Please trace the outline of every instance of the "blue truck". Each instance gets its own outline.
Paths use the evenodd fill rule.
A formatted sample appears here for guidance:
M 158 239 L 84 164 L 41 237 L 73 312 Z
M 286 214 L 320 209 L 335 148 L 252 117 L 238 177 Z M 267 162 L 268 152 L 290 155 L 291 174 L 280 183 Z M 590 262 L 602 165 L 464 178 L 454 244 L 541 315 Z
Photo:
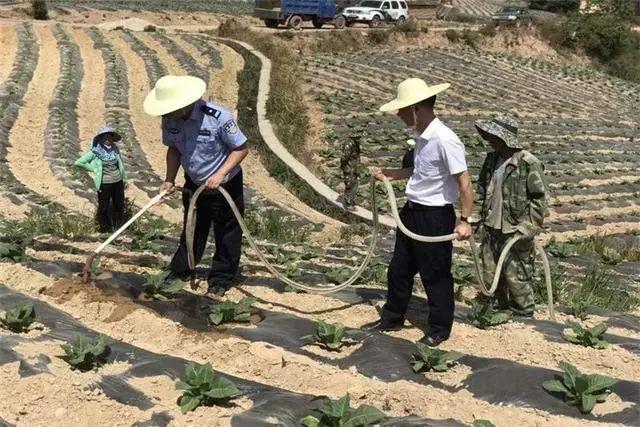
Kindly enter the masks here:
M 300 29 L 304 21 L 312 21 L 314 28 L 320 28 L 326 24 L 331 24 L 338 28 L 343 28 L 346 22 L 343 16 L 337 13 L 340 8 L 334 0 L 255 0 L 254 11 L 254 16 L 262 19 L 267 27 L 272 28 L 278 28 L 281 24 L 292 29 Z

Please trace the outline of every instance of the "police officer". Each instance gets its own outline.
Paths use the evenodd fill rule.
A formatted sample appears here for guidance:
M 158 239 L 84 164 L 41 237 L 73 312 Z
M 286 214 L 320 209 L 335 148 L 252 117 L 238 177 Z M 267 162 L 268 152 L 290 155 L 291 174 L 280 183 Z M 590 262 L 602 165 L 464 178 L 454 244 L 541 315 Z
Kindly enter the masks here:
M 198 199 L 194 243 L 194 255 L 196 264 L 202 259 L 210 229 L 213 224 L 216 249 L 207 279 L 210 293 L 221 296 L 228 290 L 238 272 L 241 253 L 242 230 L 222 194 L 214 190 L 222 187 L 228 192 L 242 213 L 244 212 L 243 188 L 243 177 L 240 164 L 248 153 L 246 137 L 239 128 L 232 114 L 214 103 L 201 99 L 206 90 L 206 82 L 196 77 L 167 75 L 158 80 L 154 88 L 145 99 L 144 111 L 153 116 L 162 116 L 162 141 L 167 146 L 166 165 L 166 178 L 160 189 L 172 193 L 176 176 L 181 165 L 185 174 L 185 190 L 182 196 L 185 213 L 185 221 L 191 195 L 198 187 L 204 185 L 206 189 Z M 166 280 L 186 279 L 193 272 L 189 269 L 185 236 L 185 228 L 183 228 L 180 244 L 169 266 L 170 272 Z
M 482 138 L 488 141 L 493 151 L 487 154 L 479 176 L 477 192 L 481 205 L 481 223 L 483 227 L 483 234 L 481 247 L 485 282 L 491 282 L 495 273 L 496 264 L 506 243 L 517 233 L 526 236 L 514 245 L 505 260 L 496 293 L 499 308 L 509 309 L 518 315 L 532 317 L 535 304 L 532 284 L 534 269 L 534 245 L 533 238 L 543 225 L 544 218 L 548 216 L 547 193 L 547 185 L 544 178 L 544 166 L 535 156 L 525 149 L 525 145 L 518 137 L 518 122 L 510 117 L 500 117 L 487 121 L 476 121 L 475 126 Z

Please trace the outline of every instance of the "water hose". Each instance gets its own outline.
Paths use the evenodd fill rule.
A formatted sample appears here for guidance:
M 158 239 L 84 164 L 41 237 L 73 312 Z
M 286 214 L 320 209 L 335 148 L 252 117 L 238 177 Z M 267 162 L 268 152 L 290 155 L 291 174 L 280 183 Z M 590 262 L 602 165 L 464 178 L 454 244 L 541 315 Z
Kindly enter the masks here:
M 369 263 L 374 251 L 379 229 L 377 198 L 375 188 L 375 180 L 372 176 L 370 187 L 372 209 L 373 229 L 370 243 L 363 261 L 351 277 L 339 285 L 329 285 L 313 286 L 297 282 L 287 277 L 273 266 L 258 247 L 234 201 L 222 186 L 217 189 L 223 196 L 230 207 L 250 245 L 260 260 L 275 277 L 291 287 L 311 293 L 326 294 L 337 292 L 353 284 L 362 274 Z M 487 296 L 492 296 L 497 288 L 504 262 L 513 245 L 526 236 L 517 234 L 505 244 L 498 261 L 491 286 L 487 287 L 481 272 L 479 255 L 473 236 L 468 239 L 474 262 L 474 268 L 481 292 Z M 424 236 L 411 232 L 402 222 L 400 218 L 393 188 L 390 181 L 385 177 L 383 181 L 387 194 L 393 217 L 399 230 L 406 235 L 416 241 L 434 243 L 454 240 L 458 238 L 457 233 L 439 236 Z M 188 257 L 188 265 L 191 270 L 195 270 L 195 260 L 193 248 L 195 229 L 195 218 L 197 211 L 197 200 L 201 193 L 205 190 L 205 186 L 201 186 L 192 194 L 188 208 L 185 235 Z M 552 288 L 549 263 L 543 248 L 537 241 L 535 247 L 543 262 L 548 299 L 548 308 L 550 317 L 554 319 Z

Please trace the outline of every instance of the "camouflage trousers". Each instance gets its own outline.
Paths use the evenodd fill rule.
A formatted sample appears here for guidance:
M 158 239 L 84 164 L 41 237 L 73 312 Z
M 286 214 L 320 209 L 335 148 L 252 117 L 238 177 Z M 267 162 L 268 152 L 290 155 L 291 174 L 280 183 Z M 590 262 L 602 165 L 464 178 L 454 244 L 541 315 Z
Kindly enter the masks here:
M 358 161 L 351 161 L 349 162 L 344 162 L 341 166 L 343 174 L 343 178 L 345 186 L 343 200 L 345 207 L 354 207 L 356 204 L 356 199 L 358 191 Z
M 496 292 L 494 296 L 497 300 L 499 307 L 504 309 L 508 308 L 516 314 L 525 315 L 532 315 L 535 305 L 533 286 L 535 253 L 533 239 L 523 239 L 514 244 L 505 259 Z M 506 243 L 515 235 L 505 233 L 485 226 L 481 246 L 481 255 L 483 267 L 483 275 L 485 283 L 489 286 L 493 279 L 499 257 Z

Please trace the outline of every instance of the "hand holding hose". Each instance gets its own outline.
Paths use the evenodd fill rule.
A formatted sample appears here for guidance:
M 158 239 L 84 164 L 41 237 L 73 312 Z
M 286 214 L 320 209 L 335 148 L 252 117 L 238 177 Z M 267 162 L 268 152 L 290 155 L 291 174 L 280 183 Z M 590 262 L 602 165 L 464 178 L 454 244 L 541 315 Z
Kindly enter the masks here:
M 467 222 L 465 221 L 461 221 L 455 228 L 454 233 L 457 234 L 457 239 L 460 240 L 466 240 L 468 239 L 472 236 L 473 232 L 471 225 Z
M 158 202 L 157 205 L 159 205 L 165 202 L 168 196 L 169 196 L 174 192 L 175 188 L 175 186 L 173 182 L 166 181 L 160 186 L 159 191 L 159 193 L 163 195 Z

